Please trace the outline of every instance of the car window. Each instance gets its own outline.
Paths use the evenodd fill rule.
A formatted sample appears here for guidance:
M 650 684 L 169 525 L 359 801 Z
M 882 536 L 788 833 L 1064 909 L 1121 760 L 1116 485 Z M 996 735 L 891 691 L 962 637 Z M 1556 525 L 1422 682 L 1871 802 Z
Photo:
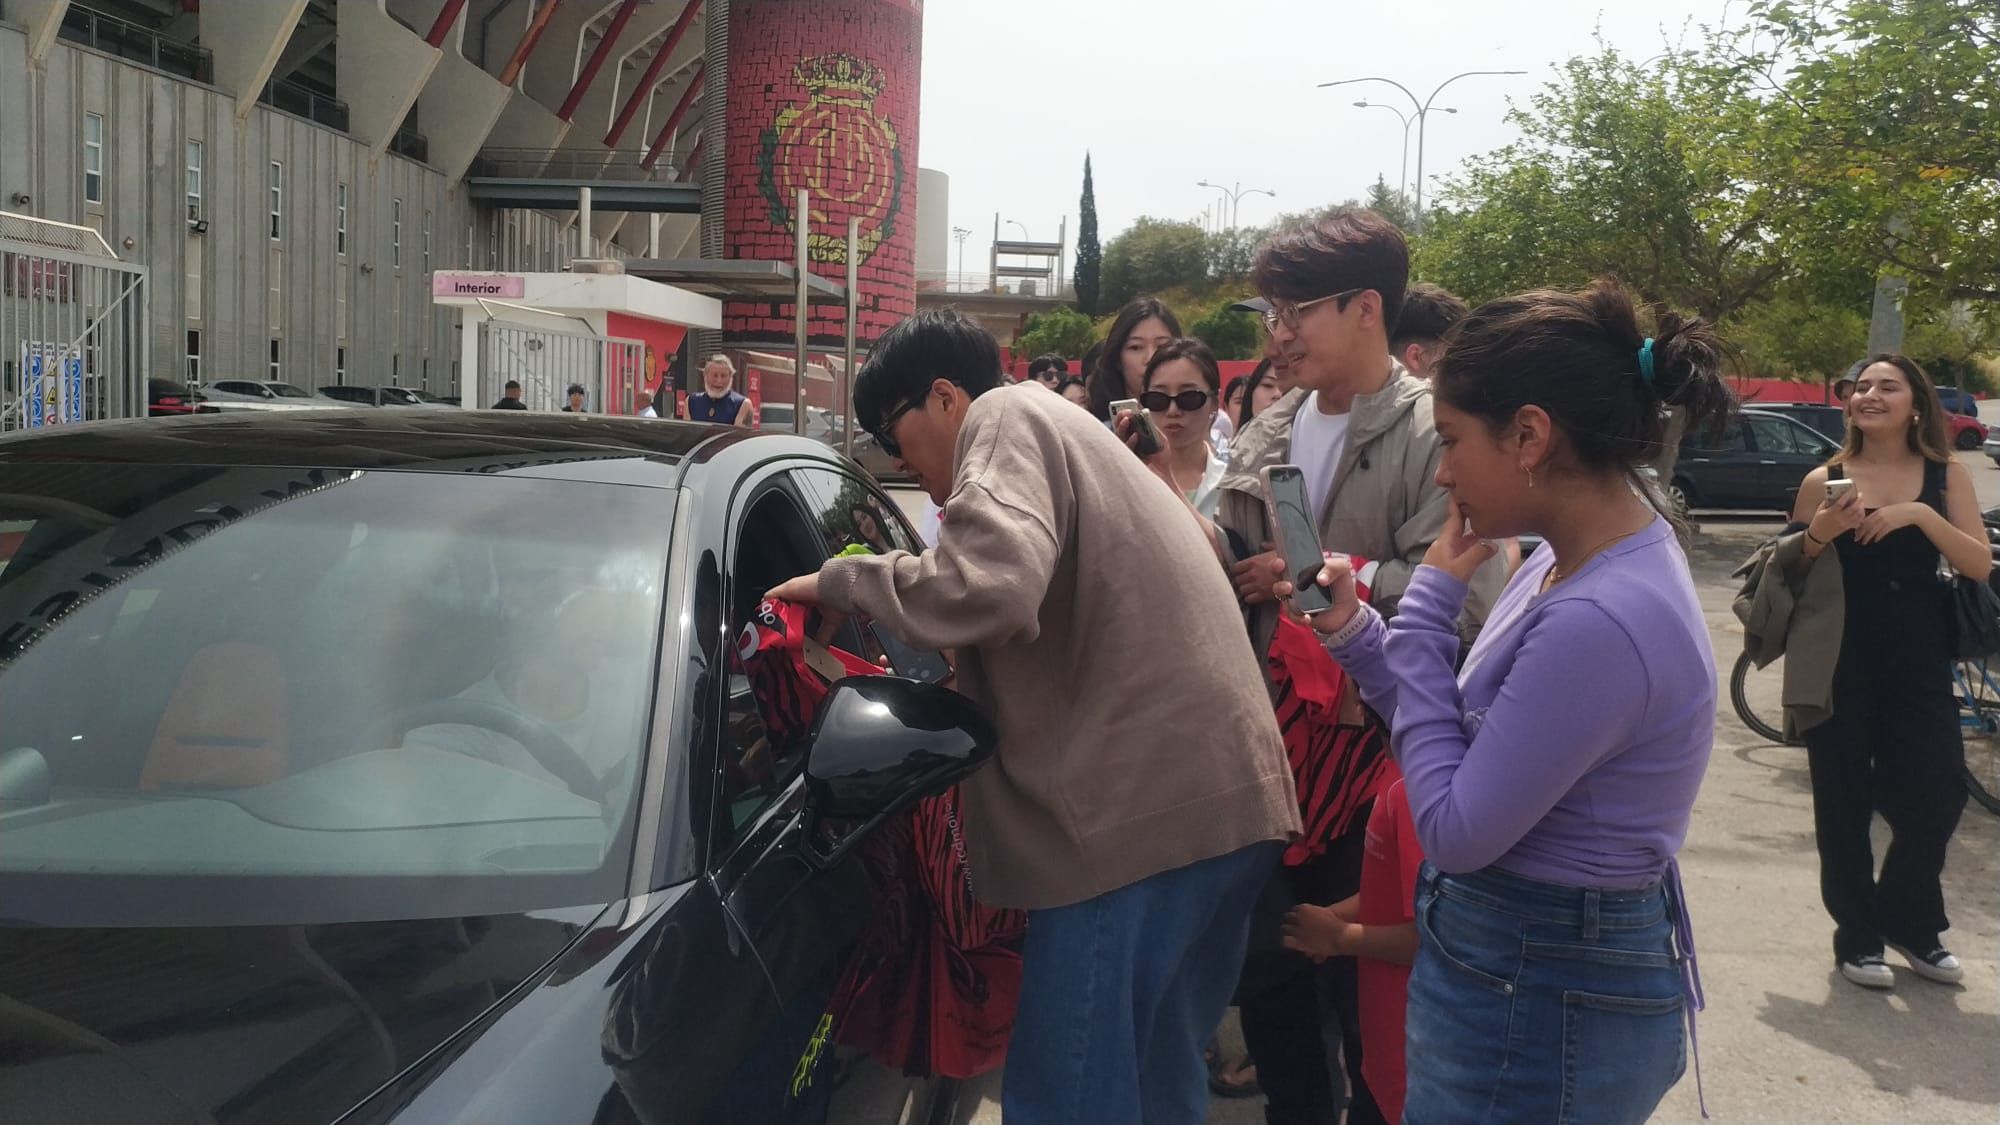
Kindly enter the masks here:
M 337 923 L 379 905 L 371 890 L 316 894 L 320 879 L 401 886 L 381 892 L 451 904 L 525 896 L 548 905 L 614 898 L 622 884 L 634 791 L 653 703 L 654 666 L 672 501 L 665 491 L 468 475 L 267 468 L 167 472 L 153 465 L 0 466 L 0 757 L 49 781 L 0 801 L 0 873 L 82 873 L 161 882 L 138 894 L 105 890 L 109 912 L 159 910 L 183 887 L 178 922 L 220 925 L 272 886 L 313 920 Z
M 1733 417 L 1714 440 L 1708 440 L 1705 432 L 1689 433 L 1685 448 L 1713 453 L 1747 450 L 1748 444 L 1744 422 L 1740 417 Z
M 794 783 L 804 768 L 807 735 L 812 717 L 807 699 L 814 686 L 800 678 L 800 666 L 787 652 L 758 642 L 773 625 L 759 615 L 764 593 L 787 579 L 816 571 L 828 556 L 791 480 L 782 474 L 772 478 L 756 492 L 734 527 L 727 579 L 728 636 L 735 645 L 728 674 L 720 736 L 718 794 L 721 818 L 733 841 Z M 823 641 L 839 647 L 844 637 L 825 634 Z M 843 625 L 850 645 L 853 626 Z M 811 624 L 815 633 L 819 624 L 815 613 Z
M 1749 421 L 1747 425 L 1759 452 L 1794 453 L 1813 453 L 1817 451 L 1817 444 L 1810 445 L 1800 432 L 1801 428 L 1782 418 L 1757 418 Z
M 919 554 L 925 549 L 909 528 L 897 505 L 861 477 L 831 469 L 801 468 L 797 473 L 810 493 L 819 530 L 831 554 L 855 553 L 884 554 L 897 551 Z M 861 646 L 859 654 L 877 664 L 886 657 L 897 674 L 923 678 L 924 669 L 937 666 L 935 650 L 912 651 L 903 646 L 884 645 L 872 627 L 863 627 L 854 638 Z

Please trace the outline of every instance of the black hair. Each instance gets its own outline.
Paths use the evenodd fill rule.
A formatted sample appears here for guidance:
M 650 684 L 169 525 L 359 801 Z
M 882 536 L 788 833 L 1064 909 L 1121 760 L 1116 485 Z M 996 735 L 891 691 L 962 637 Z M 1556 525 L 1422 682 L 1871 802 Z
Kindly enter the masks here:
M 1220 399 L 1223 409 L 1227 410 L 1229 401 L 1240 390 L 1247 392 L 1250 375 L 1240 375 L 1228 380 L 1220 394 Z
M 1468 315 L 1470 310 L 1465 301 L 1441 287 L 1430 283 L 1419 283 L 1409 286 L 1390 343 L 1391 353 L 1401 353 L 1407 344 L 1421 342 L 1429 343 L 1443 340 L 1451 328 Z
M 1102 420 L 1110 419 L 1110 404 L 1126 397 L 1126 388 L 1122 366 L 1122 354 L 1128 339 L 1139 325 L 1149 319 L 1158 319 L 1164 324 L 1170 336 L 1178 338 L 1182 334 L 1178 319 L 1162 301 L 1153 297 L 1140 297 L 1127 304 L 1117 316 L 1087 376 L 1091 393 L 1090 410 Z
M 1052 372 L 1059 376 L 1066 376 L 1068 369 L 1066 359 L 1053 353 L 1046 353 L 1033 359 L 1028 366 L 1028 375 L 1030 379 L 1040 379 L 1044 373 Z
M 1144 386 L 1150 388 L 1154 374 L 1165 363 L 1176 360 L 1186 360 L 1193 363 L 1200 372 L 1211 394 L 1219 393 L 1221 381 L 1219 367 L 1210 348 L 1198 339 L 1177 337 L 1155 351 L 1148 363 L 1144 375 Z
M 511 391 L 522 389 L 522 384 L 517 380 L 510 379 L 504 385 L 503 390 Z
M 1483 420 L 1496 435 L 1512 424 L 1520 408 L 1532 405 L 1544 410 L 1565 435 L 1575 458 L 1587 472 L 1619 471 L 1638 479 L 1637 468 L 1656 462 L 1664 447 L 1668 407 L 1685 413 L 1687 432 L 1720 433 L 1736 402 L 1723 376 L 1723 348 L 1709 324 L 1668 311 L 1660 311 L 1650 344 L 1651 374 L 1645 371 L 1647 341 L 1633 299 L 1619 283 L 1607 277 L 1578 292 L 1542 290 L 1501 298 L 1475 310 L 1451 332 L 1431 383 L 1440 402 Z
M 856 375 L 854 391 L 855 419 L 862 429 L 873 433 L 891 413 L 922 397 L 936 379 L 946 379 L 976 398 L 1002 384 L 1000 347 L 983 326 L 951 307 L 924 309 L 893 326 L 876 341 L 867 361 Z
M 1273 378 L 1273 362 L 1267 358 L 1261 361 L 1248 376 L 1244 377 L 1247 381 L 1242 400 L 1238 408 L 1235 420 L 1238 433 L 1252 420 L 1252 403 L 1255 395 L 1260 386 Z
M 1259 249 L 1253 265 L 1252 280 L 1261 296 L 1298 302 L 1326 297 L 1352 290 L 1372 290 L 1380 296 L 1385 333 L 1394 336 L 1408 286 L 1409 254 L 1405 235 L 1394 223 L 1369 209 L 1345 208 L 1279 233 Z
M 1065 376 L 1054 389 L 1056 393 L 1060 395 L 1066 393 L 1069 388 L 1073 386 L 1085 388 L 1088 392 L 1088 385 L 1083 378 L 1075 376 Z

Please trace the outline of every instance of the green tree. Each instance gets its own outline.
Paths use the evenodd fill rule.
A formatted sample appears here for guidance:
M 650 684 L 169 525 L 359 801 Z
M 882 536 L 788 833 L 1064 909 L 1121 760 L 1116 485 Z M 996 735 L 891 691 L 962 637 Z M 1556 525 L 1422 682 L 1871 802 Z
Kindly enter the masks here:
M 1101 296 L 1103 309 L 1116 309 L 1138 296 L 1158 292 L 1178 286 L 1204 287 L 1209 281 L 1209 238 L 1197 224 L 1142 217 L 1104 247 Z
M 1742 152 L 1727 138 L 1732 124 L 1754 118 L 1763 108 L 1742 71 L 1719 66 L 1709 53 L 1673 53 L 1640 65 L 1603 46 L 1596 55 L 1571 59 L 1554 80 L 1510 115 L 1523 139 L 1472 163 L 1446 189 L 1441 207 L 1418 246 L 1417 272 L 1477 301 L 1539 285 L 1579 286 L 1604 273 L 1616 274 L 1648 301 L 1690 309 L 1717 321 L 1770 296 L 1794 271 L 1771 237 L 1772 218 L 1786 214 L 1791 190 L 1755 178 L 1754 155 Z
M 1865 301 L 1826 302 L 1798 292 L 1789 292 L 1749 309 L 1724 327 L 1728 337 L 1737 346 L 1746 373 L 1762 376 L 1824 381 L 1836 378 L 1866 352 L 1869 324 Z
M 1098 336 L 1091 318 L 1074 309 L 1059 308 L 1030 316 L 1025 330 L 1017 338 L 1012 348 L 1016 354 L 1031 357 L 1051 353 L 1070 358 L 1081 357 Z
M 1385 177 L 1378 175 L 1378 180 L 1370 188 L 1367 196 L 1361 205 L 1380 214 L 1411 235 L 1415 230 L 1415 210 L 1409 198 L 1402 191 L 1388 187 Z
M 1084 168 L 1082 192 L 1080 199 L 1078 245 L 1073 280 L 1078 309 L 1086 316 L 1096 316 L 1099 310 L 1102 260 L 1091 161 L 1087 152 Z
M 1251 359 L 1259 355 L 1263 347 L 1263 337 L 1253 314 L 1229 311 L 1228 304 L 1239 298 L 1228 298 L 1185 326 L 1186 332 L 1207 344 L 1219 360 Z
M 1799 197 L 1793 215 L 1771 229 L 1777 249 L 1807 271 L 1893 273 L 1910 279 L 1915 301 L 1940 315 L 1953 300 L 2000 301 L 2000 118 L 2000 5 L 1990 0 L 1755 0 L 1750 26 L 1725 41 L 1731 76 L 1752 82 L 1764 95 L 1761 113 L 1723 139 L 1760 154 L 1765 182 L 1789 184 Z

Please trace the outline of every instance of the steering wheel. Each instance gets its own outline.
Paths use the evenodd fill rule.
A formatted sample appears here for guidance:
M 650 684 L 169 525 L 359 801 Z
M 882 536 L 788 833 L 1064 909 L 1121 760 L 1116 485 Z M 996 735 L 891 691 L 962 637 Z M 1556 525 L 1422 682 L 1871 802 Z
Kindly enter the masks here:
M 409 731 L 427 726 L 448 725 L 472 726 L 498 733 L 522 745 L 532 758 L 575 794 L 602 802 L 606 795 L 607 782 L 599 779 L 576 749 L 568 741 L 545 724 L 509 709 L 481 701 L 449 698 L 406 706 L 394 711 L 370 727 L 362 749 L 375 749 L 398 745 Z

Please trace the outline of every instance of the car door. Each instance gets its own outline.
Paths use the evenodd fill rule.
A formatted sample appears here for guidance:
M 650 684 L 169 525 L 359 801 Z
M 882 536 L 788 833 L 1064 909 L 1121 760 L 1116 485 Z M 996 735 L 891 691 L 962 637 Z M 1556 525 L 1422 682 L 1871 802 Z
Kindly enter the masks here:
M 1824 441 L 1805 426 L 1782 416 L 1762 415 L 1743 419 L 1756 456 L 1756 494 L 1753 498 L 1757 507 L 1789 510 L 1797 491 L 1805 476 L 1823 460 Z
M 710 710 L 716 768 L 710 826 L 713 881 L 730 915 L 763 960 L 779 1005 L 775 1034 L 764 1036 L 765 1049 L 779 1052 L 743 1073 L 783 1076 L 778 1083 L 734 1084 L 715 1118 L 769 1121 L 900 1121 L 925 1106 L 934 1088 L 889 1070 L 838 1042 L 837 995 L 886 889 L 874 873 L 884 869 L 858 848 L 824 869 L 807 860 L 803 827 L 805 743 L 801 705 L 733 665 L 702 706 Z M 755 625 L 762 594 L 785 579 L 816 570 L 830 555 L 813 515 L 812 491 L 793 474 L 797 466 L 776 466 L 741 487 L 733 501 L 723 596 L 727 636 L 736 637 Z M 859 654 L 871 649 L 850 623 L 834 633 L 828 644 Z
M 1711 443 L 1696 435 L 1684 446 L 1676 471 L 1692 485 L 1696 505 L 1726 507 L 1740 503 L 1755 493 L 1755 455 L 1748 443 L 1747 433 L 1742 418 L 1731 420 L 1721 435 Z

